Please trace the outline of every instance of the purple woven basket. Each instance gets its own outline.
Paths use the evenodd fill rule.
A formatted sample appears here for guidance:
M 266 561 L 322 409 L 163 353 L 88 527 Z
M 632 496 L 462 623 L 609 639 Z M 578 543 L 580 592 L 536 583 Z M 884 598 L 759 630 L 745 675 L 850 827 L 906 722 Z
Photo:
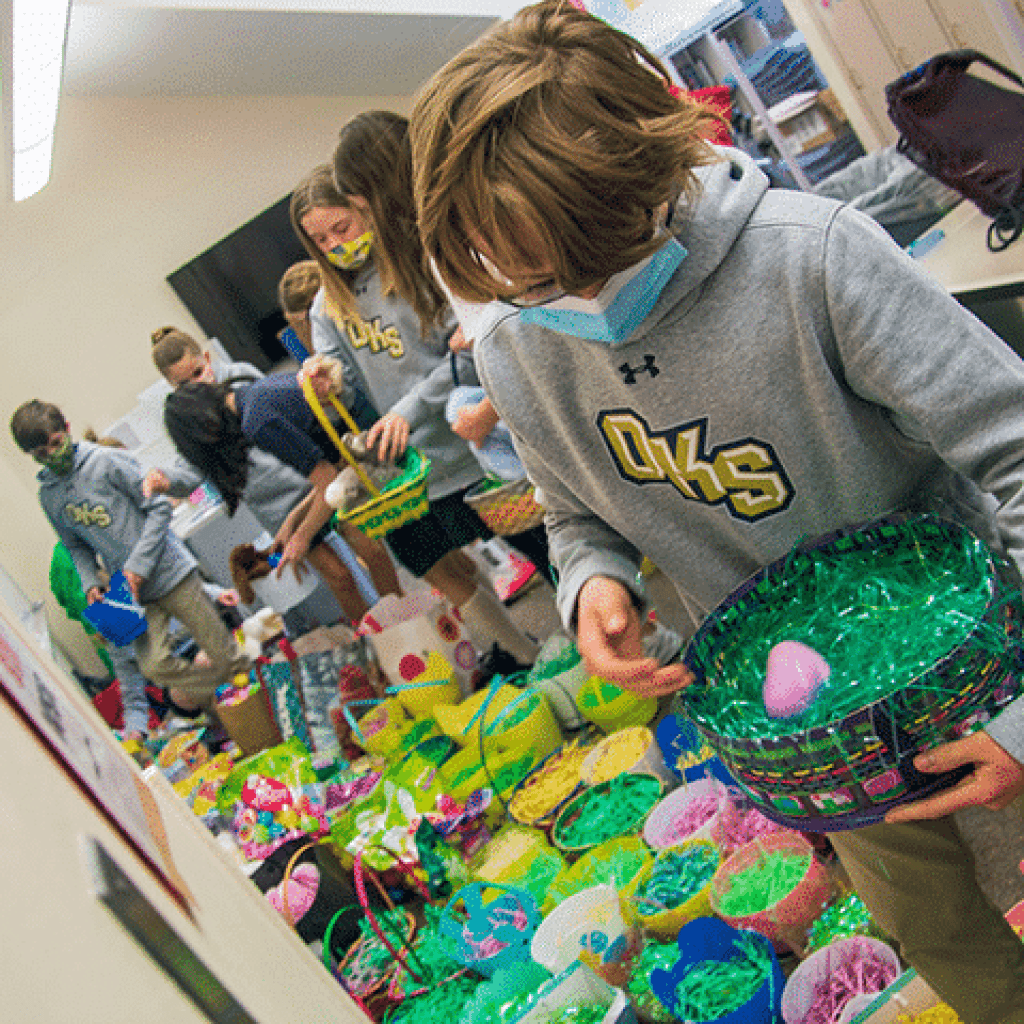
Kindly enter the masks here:
M 881 821 L 889 809 L 949 787 L 966 775 L 968 766 L 940 775 L 919 773 L 912 759 L 925 748 L 972 733 L 1017 697 L 1024 690 L 1021 633 L 1024 610 L 1019 589 L 1000 586 L 994 558 L 987 559 L 991 597 L 982 620 L 962 643 L 897 692 L 859 708 L 828 725 L 778 737 L 740 737 L 721 734 L 701 707 L 701 695 L 709 689 L 706 678 L 729 645 L 731 624 L 765 600 L 799 563 L 800 553 L 821 552 L 832 554 L 913 543 L 921 548 L 963 543 L 971 534 L 960 525 L 930 517 L 899 516 L 822 537 L 764 568 L 738 588 L 709 616 L 688 647 L 684 659 L 696 675 L 696 683 L 681 694 L 690 718 L 732 775 L 764 815 L 784 825 L 806 831 L 828 832 L 863 827 Z M 991 643 L 977 642 L 981 628 L 991 638 L 994 624 L 1006 641 L 1001 652 L 993 652 Z

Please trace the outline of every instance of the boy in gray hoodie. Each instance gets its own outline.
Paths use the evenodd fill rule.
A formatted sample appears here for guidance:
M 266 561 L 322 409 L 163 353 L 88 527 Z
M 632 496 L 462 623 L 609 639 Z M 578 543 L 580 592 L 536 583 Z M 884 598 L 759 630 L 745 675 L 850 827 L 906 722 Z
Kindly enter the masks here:
M 897 508 L 935 507 L 967 524 L 1024 571 L 1024 363 L 912 262 L 870 219 L 829 199 L 774 189 L 743 152 L 709 147 L 710 114 L 674 92 L 665 67 L 633 39 L 557 0 L 524 9 L 454 58 L 422 89 L 410 121 L 417 211 L 426 252 L 456 297 L 489 305 L 477 325 L 476 356 L 480 380 L 511 432 L 545 510 L 552 555 L 559 570 L 558 606 L 591 670 L 649 695 L 671 692 L 690 682 L 686 667 L 645 659 L 638 639 L 644 599 L 637 571 L 643 553 L 673 580 L 697 625 L 745 579 L 804 539 L 870 520 Z M 968 1024 L 1024 1024 L 1024 946 L 978 887 L 972 858 L 948 813 L 970 803 L 1002 808 L 1024 790 L 1024 701 L 1018 700 L 979 732 L 917 758 L 924 772 L 971 764 L 973 772 L 955 789 L 891 813 L 889 822 L 830 836 L 842 862 L 877 922 L 900 943 L 901 952 Z
M 87 442 L 74 443 L 65 416 L 55 404 L 32 400 L 19 407 L 11 418 L 11 432 L 18 446 L 43 466 L 38 475 L 40 505 L 74 561 L 90 604 L 102 598 L 105 589 L 99 573 L 122 571 L 136 599 L 145 608 L 148 630 L 134 642 L 139 665 L 145 677 L 168 688 L 172 700 L 186 710 L 210 706 L 216 687 L 249 668 L 249 659 L 241 652 L 203 588 L 193 557 L 170 529 L 172 508 L 167 498 L 142 496 L 142 468 L 128 452 Z M 194 664 L 172 655 L 168 629 L 173 618 L 182 623 L 208 657 L 208 664 Z

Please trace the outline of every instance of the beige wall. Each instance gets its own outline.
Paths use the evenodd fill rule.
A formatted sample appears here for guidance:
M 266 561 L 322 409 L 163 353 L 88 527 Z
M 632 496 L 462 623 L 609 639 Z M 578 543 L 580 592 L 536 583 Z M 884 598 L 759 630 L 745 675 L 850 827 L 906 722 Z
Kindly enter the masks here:
M 339 127 L 358 111 L 382 106 L 407 114 L 410 101 L 404 97 L 291 97 L 104 99 L 69 97 L 62 102 L 52 178 L 47 188 L 25 202 L 0 204 L 0 334 L 4 355 L 0 383 L 0 409 L 4 425 L 0 447 L 0 484 L 4 498 L 0 512 L 0 561 L 31 599 L 46 597 L 55 638 L 82 668 L 100 668 L 77 625 L 68 622 L 49 594 L 47 572 L 55 535 L 35 502 L 34 464 L 15 447 L 6 428 L 10 413 L 23 401 L 36 396 L 61 405 L 77 433 L 90 424 L 101 429 L 133 407 L 137 394 L 156 379 L 148 354 L 148 336 L 153 327 L 172 322 L 203 336 L 166 281 L 166 275 L 284 195 L 314 164 L 329 159 Z

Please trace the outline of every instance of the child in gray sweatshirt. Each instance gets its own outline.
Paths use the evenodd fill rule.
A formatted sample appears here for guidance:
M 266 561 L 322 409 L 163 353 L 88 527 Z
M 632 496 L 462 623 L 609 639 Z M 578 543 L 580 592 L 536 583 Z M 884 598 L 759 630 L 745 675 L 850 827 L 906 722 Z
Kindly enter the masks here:
M 696 625 L 744 580 L 807 538 L 874 519 L 896 508 L 939 506 L 1024 567 L 1024 363 L 911 261 L 870 219 L 834 200 L 773 189 L 745 153 L 707 145 L 713 115 L 675 92 L 665 67 L 636 41 L 559 0 L 527 7 L 459 54 L 423 88 L 410 121 L 418 220 L 426 253 L 457 298 L 490 305 L 477 323 L 475 358 L 482 384 L 511 432 L 545 512 L 552 555 L 559 569 L 559 608 L 591 670 L 648 694 L 672 692 L 690 681 L 684 664 L 657 665 L 638 644 L 644 597 L 636 572 L 645 554 L 675 583 Z M 890 821 L 830 838 L 875 920 L 900 943 L 901 952 L 968 1024 L 1024 1024 L 1024 946 L 977 886 L 972 858 L 948 812 L 969 803 L 1003 807 L 1024 790 L 1024 702 L 1017 700 L 983 730 L 918 757 L 922 771 L 972 765 L 967 781 L 930 801 L 891 812 Z
M 168 689 L 172 699 L 183 708 L 209 707 L 216 687 L 249 668 L 249 660 L 238 647 L 203 588 L 193 557 L 170 529 L 172 507 L 165 497 L 143 497 L 141 465 L 127 452 L 87 442 L 74 442 L 64 415 L 54 404 L 31 400 L 18 408 L 11 419 L 11 430 L 17 445 L 43 466 L 38 475 L 40 505 L 74 561 L 90 604 L 102 598 L 106 588 L 101 575 L 122 571 L 137 601 L 145 608 L 148 629 L 134 644 L 143 675 Z M 172 655 L 168 630 L 174 618 L 184 625 L 207 656 L 208 664 L 194 664 Z

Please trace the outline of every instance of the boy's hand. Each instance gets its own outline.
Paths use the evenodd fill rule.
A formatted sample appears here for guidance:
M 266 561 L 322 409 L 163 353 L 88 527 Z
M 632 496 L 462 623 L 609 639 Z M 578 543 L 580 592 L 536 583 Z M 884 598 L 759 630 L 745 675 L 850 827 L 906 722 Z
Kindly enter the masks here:
M 473 344 L 472 339 L 466 339 L 462 328 L 460 324 L 448 339 L 448 344 L 450 352 L 457 353 L 472 350 Z
M 127 570 L 123 570 L 123 574 L 136 602 L 141 603 L 139 595 L 141 586 L 144 582 L 145 578 L 136 573 Z
M 490 401 L 486 399 L 473 406 L 466 406 L 458 410 L 456 417 L 452 425 L 453 432 L 464 439 L 478 444 L 482 443 L 495 427 L 499 419 L 496 411 Z
M 93 586 L 87 591 L 86 595 L 87 603 L 90 604 L 94 603 L 103 599 L 105 592 L 104 588 L 97 586 Z
M 399 414 L 390 411 L 374 424 L 367 433 L 366 442 L 368 448 L 376 448 L 381 462 L 395 462 L 406 449 L 410 432 L 410 424 Z
M 914 757 L 914 765 L 919 771 L 931 773 L 947 772 L 963 765 L 973 765 L 973 772 L 953 787 L 929 798 L 897 807 L 885 816 L 886 823 L 899 823 L 941 817 L 966 807 L 980 805 L 992 810 L 1002 809 L 1024 791 L 1024 766 L 1009 754 L 983 730 L 969 736 L 940 746 Z
M 660 667 L 655 659 L 645 656 L 641 639 L 641 621 L 628 590 L 619 582 L 606 577 L 594 576 L 580 590 L 577 602 L 577 645 L 588 671 L 645 697 L 660 696 L 676 691 L 692 682 L 692 673 L 681 663 Z
M 170 483 L 166 475 L 160 469 L 153 469 L 148 472 L 143 481 L 142 486 L 142 493 L 145 498 L 149 498 L 155 495 L 161 495 L 166 493 L 170 487 Z

